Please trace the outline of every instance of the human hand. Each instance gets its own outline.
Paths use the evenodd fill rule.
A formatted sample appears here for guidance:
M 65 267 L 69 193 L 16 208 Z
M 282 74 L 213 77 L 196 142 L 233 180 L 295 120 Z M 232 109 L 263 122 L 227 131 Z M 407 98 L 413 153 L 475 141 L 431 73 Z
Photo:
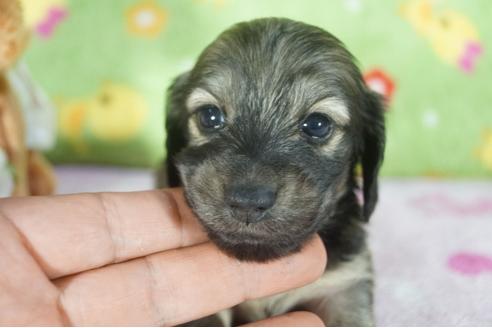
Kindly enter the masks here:
M 190 321 L 236 305 L 243 301 L 281 292 L 312 282 L 322 274 L 326 263 L 325 251 L 319 238 L 312 239 L 301 252 L 267 264 L 240 262 L 225 255 L 208 241 L 205 234 L 185 203 L 181 189 L 126 193 L 81 194 L 49 197 L 11 198 L 0 200 L 0 325 L 174 325 Z M 319 318 L 309 312 L 297 312 L 255 323 L 259 325 L 323 325 Z

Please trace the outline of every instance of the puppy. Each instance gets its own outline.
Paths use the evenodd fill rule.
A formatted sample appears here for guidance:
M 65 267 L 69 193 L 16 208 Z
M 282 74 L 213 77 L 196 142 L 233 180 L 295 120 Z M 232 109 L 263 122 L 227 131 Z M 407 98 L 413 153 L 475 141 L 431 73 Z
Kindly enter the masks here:
M 320 316 L 326 325 L 357 326 L 373 325 L 372 302 L 373 279 L 364 226 L 374 209 L 377 199 L 377 177 L 384 151 L 384 130 L 383 109 L 379 98 L 366 87 L 352 56 L 338 39 L 320 28 L 287 19 L 267 18 L 237 24 L 223 33 L 203 51 L 193 69 L 177 77 L 169 90 L 167 107 L 167 178 L 170 186 L 183 185 L 187 200 L 211 239 L 220 249 L 239 260 L 265 262 L 296 252 L 316 233 L 321 236 L 330 257 L 324 276 L 313 284 L 282 294 L 244 303 L 215 316 L 193 322 L 192 325 L 236 325 L 296 310 L 309 310 Z M 358 164 L 362 166 L 362 206 L 356 195 L 359 188 L 355 171 Z

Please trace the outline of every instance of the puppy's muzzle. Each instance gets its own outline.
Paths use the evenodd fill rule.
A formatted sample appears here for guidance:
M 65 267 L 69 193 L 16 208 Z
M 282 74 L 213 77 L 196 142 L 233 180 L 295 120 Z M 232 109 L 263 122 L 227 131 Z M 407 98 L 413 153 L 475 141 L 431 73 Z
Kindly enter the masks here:
M 245 223 L 256 223 L 266 218 L 266 211 L 275 205 L 276 198 L 276 188 L 268 185 L 250 185 L 241 184 L 239 185 L 232 185 L 226 189 L 225 198 L 226 203 L 230 208 L 234 214 L 234 218 Z

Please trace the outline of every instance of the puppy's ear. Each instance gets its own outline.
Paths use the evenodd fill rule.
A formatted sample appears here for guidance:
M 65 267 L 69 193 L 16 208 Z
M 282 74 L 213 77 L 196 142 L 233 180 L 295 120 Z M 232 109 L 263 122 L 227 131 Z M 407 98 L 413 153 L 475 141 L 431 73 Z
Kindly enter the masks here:
M 175 165 L 174 160 L 176 156 L 188 143 L 187 118 L 187 111 L 185 107 L 185 100 L 187 87 L 189 76 L 189 72 L 185 72 L 174 79 L 174 80 L 167 92 L 166 115 L 166 148 L 167 152 L 166 161 L 166 169 L 168 186 L 173 187 L 180 185 L 180 181 L 179 174 Z
M 384 156 L 385 142 L 384 107 L 381 97 L 371 91 L 366 91 L 365 109 L 363 113 L 363 134 L 362 147 L 360 161 L 362 165 L 363 177 L 363 194 L 364 198 L 363 217 L 367 222 L 375 208 L 378 198 L 378 176 L 380 167 Z

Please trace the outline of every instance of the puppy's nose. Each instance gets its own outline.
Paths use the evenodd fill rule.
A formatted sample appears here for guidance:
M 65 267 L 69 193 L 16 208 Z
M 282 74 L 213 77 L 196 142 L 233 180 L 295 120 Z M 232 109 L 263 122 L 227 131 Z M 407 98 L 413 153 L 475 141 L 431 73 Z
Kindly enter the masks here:
M 272 186 L 256 185 L 236 185 L 230 187 L 226 192 L 226 201 L 230 208 L 248 211 L 263 212 L 274 205 L 276 198 L 276 191 Z

